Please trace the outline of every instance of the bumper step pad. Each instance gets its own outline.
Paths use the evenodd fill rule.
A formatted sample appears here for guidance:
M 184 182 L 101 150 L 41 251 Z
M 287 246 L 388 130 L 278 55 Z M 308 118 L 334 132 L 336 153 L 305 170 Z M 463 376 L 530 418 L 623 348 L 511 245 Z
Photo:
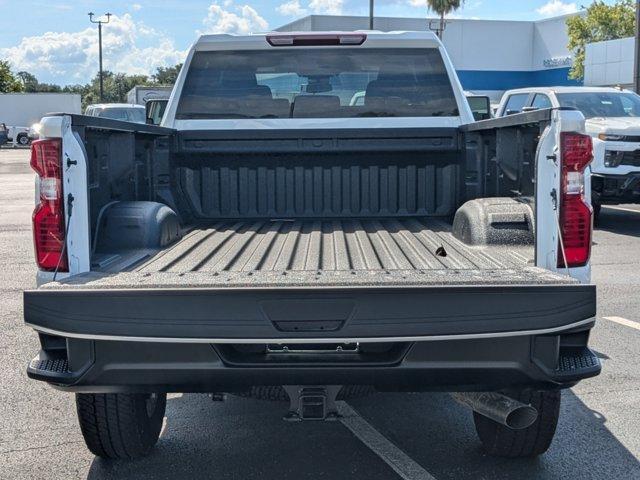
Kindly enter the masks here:
M 599 359 L 593 351 L 586 347 L 561 352 L 558 362 L 558 367 L 555 372 L 556 376 L 564 378 L 570 378 L 575 377 L 584 378 L 592 374 L 597 374 L 601 369 L 601 364 Z
M 65 359 L 41 359 L 37 357 L 30 362 L 29 368 L 35 370 L 43 372 L 48 372 L 58 374 L 65 374 L 70 372 L 69 370 L 68 361 Z
M 74 382 L 77 378 L 77 374 L 70 370 L 67 358 L 63 358 L 47 357 L 47 352 L 41 351 L 41 353 L 31 360 L 27 368 L 27 373 L 30 378 L 49 382 L 61 385 L 66 385 Z

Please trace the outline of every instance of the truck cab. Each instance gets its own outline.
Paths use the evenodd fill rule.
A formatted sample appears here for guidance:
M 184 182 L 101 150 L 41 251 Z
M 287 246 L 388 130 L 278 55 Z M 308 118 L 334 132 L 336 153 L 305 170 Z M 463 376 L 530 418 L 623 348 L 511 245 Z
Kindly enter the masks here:
M 631 91 L 612 88 L 570 87 L 553 87 L 512 90 L 505 93 L 498 109 L 498 117 L 528 111 L 547 108 L 574 108 L 582 112 L 586 119 L 585 130 L 592 138 L 594 149 L 594 160 L 591 166 L 591 194 L 596 218 L 602 205 L 626 203 L 640 203 L 640 96 Z
M 37 174 L 39 202 L 32 218 L 40 287 L 24 293 L 24 321 L 38 333 L 40 350 L 27 367 L 29 377 L 75 394 L 80 425 L 89 450 L 104 458 L 131 458 L 147 454 L 160 437 L 168 392 L 226 393 L 288 402 L 288 421 L 335 419 L 340 413 L 337 402 L 369 391 L 411 392 L 446 391 L 471 410 L 480 440 L 489 454 L 508 457 L 537 456 L 549 449 L 560 411 L 560 391 L 600 372 L 600 361 L 587 344 L 596 315 L 596 291 L 590 280 L 592 213 L 584 183 L 593 148 L 580 112 L 552 108 L 476 122 L 450 59 L 440 40 L 431 32 L 319 32 L 202 36 L 191 49 L 159 126 L 78 115 L 55 114 L 42 120 L 42 138 L 32 145 L 32 167 Z

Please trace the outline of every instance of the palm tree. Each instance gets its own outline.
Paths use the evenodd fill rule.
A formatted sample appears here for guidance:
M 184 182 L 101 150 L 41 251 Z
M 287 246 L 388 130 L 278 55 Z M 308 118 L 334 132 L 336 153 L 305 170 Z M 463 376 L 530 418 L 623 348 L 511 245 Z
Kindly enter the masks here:
M 439 38 L 442 38 L 445 27 L 445 17 L 446 15 L 459 9 L 464 2 L 464 0 L 427 0 L 428 8 L 440 16 L 440 27 L 438 31 Z

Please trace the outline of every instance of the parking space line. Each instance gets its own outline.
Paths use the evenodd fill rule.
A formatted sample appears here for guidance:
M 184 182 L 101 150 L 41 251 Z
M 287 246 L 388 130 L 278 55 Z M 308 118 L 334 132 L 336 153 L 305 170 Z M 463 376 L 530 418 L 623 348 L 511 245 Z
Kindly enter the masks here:
M 613 316 L 609 316 L 611 317 L 603 317 L 603 319 L 611 321 L 637 330 L 640 330 L 640 323 L 635 321 L 629 320 L 625 318 L 621 317 Z
M 340 420 L 357 438 L 386 463 L 404 480 L 436 480 L 433 476 L 383 435 L 379 432 L 350 406 L 344 401 L 337 402 L 339 412 L 341 416 Z
M 640 214 L 640 210 L 637 210 L 628 208 L 613 206 L 606 206 L 606 208 L 614 210 L 630 212 L 638 214 Z

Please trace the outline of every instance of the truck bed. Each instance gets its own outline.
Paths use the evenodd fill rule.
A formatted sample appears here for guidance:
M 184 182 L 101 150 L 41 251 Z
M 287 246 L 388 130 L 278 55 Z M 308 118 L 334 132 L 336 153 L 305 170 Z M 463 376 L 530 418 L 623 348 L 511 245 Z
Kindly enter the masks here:
M 221 221 L 205 228 L 196 228 L 185 234 L 179 242 L 162 251 L 143 250 L 101 256 L 95 271 L 47 287 L 81 286 L 87 288 L 224 287 L 334 286 L 455 285 L 572 284 L 572 279 L 533 266 L 533 248 L 525 246 L 470 247 L 453 237 L 449 223 L 435 219 L 410 218 L 391 218 L 387 219 L 273 220 L 237 220 Z

